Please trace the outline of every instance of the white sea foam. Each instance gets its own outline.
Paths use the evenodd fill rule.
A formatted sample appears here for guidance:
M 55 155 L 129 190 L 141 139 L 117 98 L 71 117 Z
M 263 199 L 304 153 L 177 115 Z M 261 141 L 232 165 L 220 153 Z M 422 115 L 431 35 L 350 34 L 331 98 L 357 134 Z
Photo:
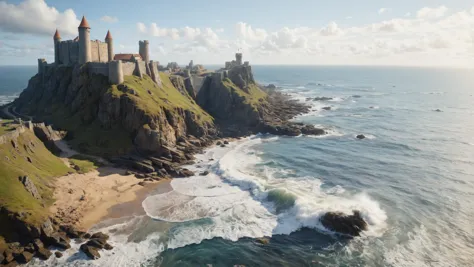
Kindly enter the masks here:
M 364 193 L 349 195 L 341 186 L 325 190 L 321 189 L 322 181 L 312 177 L 291 177 L 293 171 L 259 166 L 265 164 L 253 147 L 264 142 L 277 141 L 277 137 L 269 138 L 262 136 L 253 137 L 232 143 L 226 148 L 213 148 L 196 157 L 201 161 L 201 169 L 205 164 L 211 173 L 204 177 L 195 176 L 183 179 L 176 179 L 171 182 L 173 191 L 148 197 L 143 203 L 143 207 L 149 216 L 160 220 L 185 223 L 174 229 L 167 244 L 167 248 L 176 248 L 217 237 L 234 240 L 244 237 L 252 237 L 271 236 L 277 234 L 289 234 L 303 227 L 307 227 L 325 231 L 319 221 L 321 215 L 329 211 L 339 211 L 350 213 L 355 209 L 359 210 L 370 225 L 367 235 L 379 235 L 385 227 L 386 214 L 377 203 Z M 217 162 L 207 160 L 211 158 L 220 158 Z
M 0 95 L 0 106 L 6 104 L 10 103 L 11 102 L 17 98 L 19 96 L 17 95 L 9 95 L 11 96 Z

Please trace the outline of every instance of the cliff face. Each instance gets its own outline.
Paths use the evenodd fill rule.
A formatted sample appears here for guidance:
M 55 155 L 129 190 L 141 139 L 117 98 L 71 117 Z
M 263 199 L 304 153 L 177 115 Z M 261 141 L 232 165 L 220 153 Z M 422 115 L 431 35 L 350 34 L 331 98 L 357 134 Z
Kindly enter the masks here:
M 65 175 L 72 170 L 65 165 L 60 159 L 53 155 L 35 135 L 32 129 L 22 126 L 18 126 L 4 135 L 0 139 L 0 239 L 4 238 L 12 242 L 29 242 L 43 234 L 50 234 L 52 230 L 47 208 L 53 201 L 52 197 L 54 177 Z M 3 127 L 4 121 L 0 127 Z
M 100 75 L 89 74 L 88 65 L 83 66 L 50 68 L 43 76 L 37 75 L 31 79 L 27 88 L 13 104 L 20 113 L 32 115 L 36 119 L 51 123 L 57 128 L 67 130 L 72 146 L 84 152 L 106 156 L 114 156 L 128 153 L 137 149 L 141 152 L 152 153 L 160 153 L 163 146 L 174 146 L 178 140 L 184 139 L 190 135 L 197 137 L 212 135 L 214 131 L 213 119 L 195 103 L 192 97 L 188 95 L 183 77 L 173 77 L 171 82 L 169 75 L 160 73 L 162 83 L 160 87 L 146 75 L 141 78 L 134 76 L 126 76 L 123 85 L 109 85 L 106 78 Z
M 262 122 L 264 118 L 267 105 L 267 94 L 258 87 L 254 80 L 250 66 L 241 66 L 233 68 L 226 73 L 215 73 L 211 76 L 207 77 L 197 95 L 197 103 L 213 116 L 220 121 L 224 121 L 242 124 L 246 126 L 255 126 Z

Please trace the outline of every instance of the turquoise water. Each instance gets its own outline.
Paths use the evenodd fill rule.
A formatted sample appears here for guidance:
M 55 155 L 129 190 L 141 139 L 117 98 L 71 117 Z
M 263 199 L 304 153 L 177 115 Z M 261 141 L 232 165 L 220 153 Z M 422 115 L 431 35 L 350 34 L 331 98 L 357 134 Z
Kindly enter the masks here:
M 372 67 L 333 67 L 253 66 L 255 78 L 262 83 L 274 83 L 295 98 L 312 105 L 312 112 L 294 120 L 318 125 L 327 129 L 329 133 L 326 137 L 279 137 L 259 135 L 232 143 L 228 148 L 211 148 L 198 157 L 198 162 L 189 168 L 197 171 L 210 170 L 209 176 L 173 180 L 168 190 L 157 192 L 144 201 L 143 206 L 148 215 L 108 222 L 96 227 L 114 233 L 112 240 L 115 249 L 93 263 L 75 254 L 43 264 L 54 266 L 207 266 L 232 266 L 238 264 L 249 266 L 471 266 L 474 255 L 474 137 L 474 70 Z M 319 223 L 318 218 L 326 211 L 349 211 L 360 209 L 370 228 L 363 236 L 350 240 L 326 231 Z M 266 246 L 256 242 L 255 237 L 269 236 L 270 243 Z M 307 97 L 333 97 L 330 101 L 307 101 Z M 355 139 L 359 133 L 368 137 L 363 140 Z M 19 92 L 9 90 L 7 96 Z M 321 108 L 331 106 L 329 112 Z M 7 78 L 0 76 L 2 83 Z

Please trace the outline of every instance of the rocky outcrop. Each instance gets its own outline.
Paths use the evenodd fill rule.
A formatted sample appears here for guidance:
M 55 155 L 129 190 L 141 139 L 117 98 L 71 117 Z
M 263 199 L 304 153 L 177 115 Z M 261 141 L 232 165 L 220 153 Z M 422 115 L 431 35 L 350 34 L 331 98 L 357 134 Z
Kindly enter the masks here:
M 20 181 L 23 185 L 26 191 L 28 191 L 34 198 L 38 200 L 42 200 L 42 198 L 35 185 L 28 177 L 29 176 L 20 176 L 19 179 Z
M 33 130 L 35 134 L 45 145 L 50 151 L 56 155 L 58 155 L 61 153 L 61 149 L 56 145 L 56 141 L 60 139 L 60 133 L 54 130 L 53 130 L 51 126 L 47 126 L 43 123 L 33 123 Z
M 207 77 L 202 86 L 197 96 L 196 102 L 215 118 L 221 121 L 231 121 L 248 126 L 257 126 L 262 120 L 266 103 L 265 99 L 266 95 L 255 83 L 250 66 L 240 66 L 229 70 L 227 79 L 222 71 Z
M 28 86 L 14 103 L 17 110 L 24 114 L 32 114 L 39 120 L 48 122 L 58 128 L 68 131 L 68 138 L 80 140 L 75 148 L 91 154 L 110 149 L 114 149 L 113 154 L 127 154 L 137 149 L 142 153 L 159 153 L 162 146 L 175 146 L 178 139 L 185 139 L 190 135 L 199 137 L 214 134 L 212 119 L 194 102 L 191 90 L 186 85 L 184 78 L 180 76 L 172 76 L 161 79 L 162 87 L 158 87 L 148 75 L 143 75 L 143 79 L 135 78 L 125 79 L 125 83 L 116 87 L 109 85 L 107 78 L 96 74 L 89 74 L 87 65 L 69 67 L 61 66 L 47 69 L 43 76 L 37 75 L 30 79 Z M 50 128 L 35 125 L 35 132 L 49 143 L 54 138 Z M 175 94 L 182 94 L 178 98 Z M 110 156 L 110 153 L 101 156 Z
M 337 212 L 329 212 L 323 215 L 320 220 L 323 226 L 329 230 L 339 233 L 351 236 L 359 236 L 361 232 L 367 230 L 368 225 L 362 217 L 359 211 L 353 211 L 353 215 L 348 215 L 343 213 Z

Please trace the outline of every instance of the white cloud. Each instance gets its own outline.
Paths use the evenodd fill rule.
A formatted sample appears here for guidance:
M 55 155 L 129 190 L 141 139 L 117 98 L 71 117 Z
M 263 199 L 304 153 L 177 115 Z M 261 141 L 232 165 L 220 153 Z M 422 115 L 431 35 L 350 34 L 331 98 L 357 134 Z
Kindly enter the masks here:
M 117 23 L 119 21 L 117 17 L 109 16 L 107 15 L 100 18 L 100 20 L 104 22 L 111 23 Z
M 137 25 L 137 29 L 139 32 L 140 33 L 145 34 L 147 33 L 147 29 L 144 23 L 138 22 Z
M 63 34 L 73 35 L 77 34 L 77 28 L 80 22 L 72 9 L 67 9 L 63 12 L 60 12 L 56 9 L 47 5 L 44 0 L 26 0 L 16 5 L 5 2 L 0 2 L 0 30 L 5 32 L 18 33 L 26 33 L 38 35 L 53 35 L 56 28 Z
M 321 29 L 320 34 L 324 36 L 333 36 L 342 34 L 343 32 L 339 27 L 336 22 L 333 21 L 329 23 L 325 28 Z
M 421 9 L 417 12 L 417 18 L 422 19 L 435 19 L 440 18 L 444 16 L 448 10 L 449 9 L 445 6 L 438 6 L 440 7 L 433 8 L 425 7 Z
M 382 14 L 387 12 L 391 9 L 387 8 L 381 8 L 378 10 L 378 14 Z
M 258 28 L 254 29 L 249 25 L 243 22 L 238 22 L 236 25 L 236 31 L 238 38 L 243 39 L 241 40 L 261 41 L 265 39 L 268 35 L 266 31 L 263 29 Z

